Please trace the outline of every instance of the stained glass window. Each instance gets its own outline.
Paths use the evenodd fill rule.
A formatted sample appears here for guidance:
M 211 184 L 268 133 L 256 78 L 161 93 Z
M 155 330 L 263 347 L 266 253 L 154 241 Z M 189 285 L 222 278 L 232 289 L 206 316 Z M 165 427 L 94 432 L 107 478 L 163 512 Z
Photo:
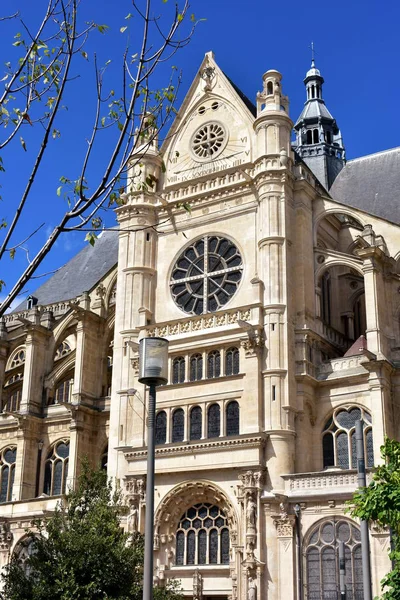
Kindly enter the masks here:
M 357 407 L 352 407 L 348 408 L 339 408 L 334 411 L 333 415 L 326 423 L 322 440 L 323 454 L 323 463 L 324 467 L 335 466 L 345 469 L 356 469 L 356 451 L 355 428 L 356 421 L 362 419 L 364 430 L 364 447 L 367 467 L 372 467 L 374 462 L 373 451 L 373 440 L 370 414 L 364 409 Z
M 239 405 L 237 401 L 232 401 L 227 404 L 226 409 L 226 435 L 228 436 L 239 435 L 239 424 L 240 418 Z
M 68 472 L 69 441 L 62 441 L 55 445 L 49 452 L 45 465 L 44 493 L 48 495 L 57 495 L 64 494 L 66 490 L 66 483 Z
M 167 420 L 166 411 L 159 411 L 156 416 L 155 423 L 155 444 L 166 444 Z
M 208 409 L 207 435 L 208 438 L 214 438 L 220 436 L 220 406 L 217 404 L 212 404 Z
M 189 508 L 182 516 L 179 523 L 176 538 L 176 564 L 181 565 L 185 564 L 189 565 L 196 564 L 229 564 L 229 530 L 227 526 L 227 519 L 224 511 L 217 506 L 206 503 L 200 503 Z
M 185 381 L 185 358 L 182 356 L 173 359 L 173 372 L 172 383 L 175 384 L 184 383 Z
M 312 530 L 305 547 L 307 587 L 307 596 L 310 600 L 337 599 L 339 595 L 339 580 L 338 547 L 339 541 L 343 541 L 345 545 L 345 559 L 346 575 L 345 580 L 347 592 L 347 598 L 354 600 L 363 598 L 361 559 L 360 533 L 357 525 L 340 517 L 332 517 L 317 524 Z
M 206 564 L 207 552 L 207 533 L 205 529 L 201 529 L 198 534 L 198 564 Z
M 184 439 L 184 413 L 183 409 L 177 409 L 173 412 L 172 421 L 172 442 L 182 442 Z
M 209 540 L 210 548 L 209 552 L 210 564 L 217 564 L 218 562 L 218 532 L 216 529 L 212 529 L 210 533 Z
M 201 439 L 202 433 L 202 410 L 198 405 L 192 408 L 190 415 L 190 440 L 196 440 Z
M 16 448 L 5 448 L 0 454 L 0 469 L 1 473 L 0 478 L 0 503 L 7 502 L 12 500 L 12 494 L 15 472 L 16 452 Z
M 239 351 L 237 347 L 232 347 L 227 349 L 225 355 L 225 373 L 227 376 L 237 374 L 239 373 Z
M 179 565 L 183 565 L 184 563 L 184 553 L 185 539 L 185 535 L 183 531 L 178 531 L 176 537 L 176 564 Z
M 229 530 L 225 527 L 221 532 L 221 563 L 224 564 L 229 564 Z
M 213 351 L 208 354 L 207 359 L 207 378 L 216 378 L 220 376 L 220 351 Z
M 203 376 L 203 359 L 202 355 L 198 353 L 191 356 L 190 359 L 190 381 L 194 381 L 201 380 Z

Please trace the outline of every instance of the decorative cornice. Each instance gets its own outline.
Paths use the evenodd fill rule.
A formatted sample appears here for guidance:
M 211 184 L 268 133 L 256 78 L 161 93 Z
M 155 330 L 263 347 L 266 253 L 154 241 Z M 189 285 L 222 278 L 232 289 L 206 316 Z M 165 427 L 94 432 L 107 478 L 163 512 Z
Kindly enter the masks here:
M 166 336 L 170 337 L 191 332 L 198 332 L 225 326 L 238 324 L 238 320 L 249 321 L 251 318 L 251 311 L 252 305 L 241 309 L 233 309 L 223 312 L 211 313 L 207 315 L 188 317 L 158 324 L 159 325 L 142 328 L 146 331 L 149 337 L 162 337 Z
M 226 438 L 213 441 L 206 440 L 199 443 L 187 442 L 182 445 L 167 445 L 162 447 L 156 448 L 155 455 L 159 458 L 172 455 L 177 456 L 198 453 L 208 453 L 217 450 L 230 450 L 236 447 L 245 448 L 250 448 L 263 447 L 266 442 L 266 438 L 265 434 L 259 434 L 251 437 L 243 438 Z M 136 451 L 132 451 L 128 448 L 123 448 L 125 457 L 128 461 L 141 460 L 147 457 L 147 449 L 141 449 Z

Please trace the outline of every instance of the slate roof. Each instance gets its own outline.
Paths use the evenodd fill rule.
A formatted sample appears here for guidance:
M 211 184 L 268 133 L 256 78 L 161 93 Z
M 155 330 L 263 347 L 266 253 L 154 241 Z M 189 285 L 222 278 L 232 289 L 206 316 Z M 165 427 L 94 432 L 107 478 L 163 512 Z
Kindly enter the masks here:
M 94 246 L 88 244 L 75 256 L 62 267 L 49 279 L 30 295 L 38 299 L 38 305 L 45 305 L 75 298 L 85 291 L 90 291 L 98 282 L 101 278 L 117 264 L 118 256 L 118 228 L 114 230 L 101 232 Z M 26 309 L 26 302 L 25 300 L 11 312 L 17 312 Z
M 249 110 L 253 115 L 255 118 L 257 115 L 257 111 L 256 107 L 252 102 L 242 91 L 229 77 L 225 72 L 224 74 L 225 76 L 228 80 L 231 85 L 244 103 Z
M 358 158 L 347 162 L 345 166 L 335 180 L 329 191 L 332 198 L 343 204 L 351 206 L 398 224 L 400 223 L 400 147 Z
M 319 117 L 331 120 L 334 120 L 332 116 L 327 108 L 325 104 L 322 100 L 314 99 L 306 102 L 304 107 L 301 113 L 296 122 L 295 127 L 302 121 L 306 119 L 313 119 L 317 121 Z

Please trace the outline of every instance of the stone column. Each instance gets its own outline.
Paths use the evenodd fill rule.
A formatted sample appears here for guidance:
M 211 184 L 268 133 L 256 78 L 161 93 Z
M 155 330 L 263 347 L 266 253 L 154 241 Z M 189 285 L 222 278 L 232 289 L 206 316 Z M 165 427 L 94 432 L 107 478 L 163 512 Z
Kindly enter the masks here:
M 272 518 L 275 524 L 278 549 L 277 550 L 277 591 L 276 600 L 294 600 L 296 586 L 294 578 L 295 573 L 294 566 L 295 560 L 293 538 L 293 530 L 295 522 L 295 515 L 289 515 L 285 512 L 285 508 L 281 505 L 281 514 Z

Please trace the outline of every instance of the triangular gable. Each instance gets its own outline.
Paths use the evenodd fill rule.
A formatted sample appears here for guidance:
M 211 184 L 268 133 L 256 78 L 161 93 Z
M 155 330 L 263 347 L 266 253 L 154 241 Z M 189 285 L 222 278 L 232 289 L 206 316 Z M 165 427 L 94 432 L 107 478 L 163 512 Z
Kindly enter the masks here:
M 166 167 L 163 184 L 165 186 L 175 185 L 186 181 L 204 177 L 252 162 L 252 127 L 255 119 L 250 102 L 218 67 L 212 52 L 208 52 L 205 57 L 176 117 L 166 140 L 161 149 Z M 208 140 L 215 140 L 214 147 Z

